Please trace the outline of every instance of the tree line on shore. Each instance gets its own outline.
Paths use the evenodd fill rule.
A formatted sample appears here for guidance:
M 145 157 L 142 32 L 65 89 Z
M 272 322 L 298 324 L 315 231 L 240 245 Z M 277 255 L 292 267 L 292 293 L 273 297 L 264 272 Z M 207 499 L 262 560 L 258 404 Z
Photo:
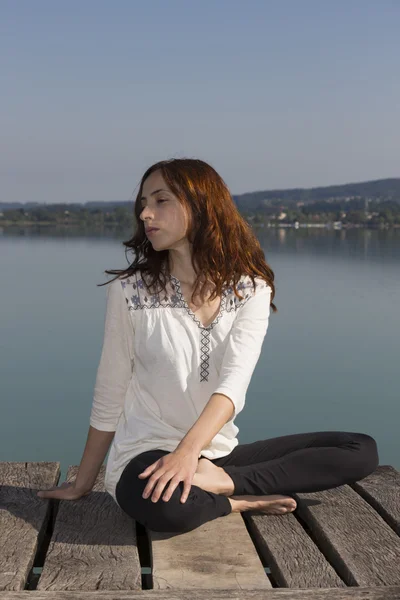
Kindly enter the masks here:
M 378 226 L 400 226 L 400 178 L 334 186 L 300 189 L 260 191 L 232 196 L 240 213 L 250 222 L 256 224 L 325 223 L 340 222 L 344 225 L 351 224 Z M 27 224 L 53 224 L 95 226 L 115 225 L 125 226 L 133 221 L 133 200 L 125 202 L 100 202 L 52 204 L 26 203 L 0 203 L 0 225 Z

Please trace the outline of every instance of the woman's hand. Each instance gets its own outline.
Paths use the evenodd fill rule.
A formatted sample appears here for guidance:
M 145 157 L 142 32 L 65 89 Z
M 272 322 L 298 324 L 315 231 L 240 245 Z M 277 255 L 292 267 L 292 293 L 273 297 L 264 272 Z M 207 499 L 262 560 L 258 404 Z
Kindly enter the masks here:
M 55 486 L 47 490 L 42 490 L 37 492 L 38 497 L 47 499 L 49 498 L 53 498 L 61 500 L 76 500 L 80 498 L 85 495 L 88 495 L 92 490 L 85 490 L 79 489 L 75 487 L 75 481 L 71 482 L 63 482 L 59 487 Z
M 143 471 L 138 477 L 142 479 L 151 476 L 141 497 L 146 498 L 152 494 L 152 501 L 157 502 L 169 481 L 171 481 L 162 499 L 168 502 L 181 480 L 184 484 L 184 487 L 180 502 L 185 503 L 191 489 L 192 481 L 198 465 L 198 453 L 180 449 L 176 450 L 162 457 Z M 152 492 L 155 485 L 154 493 Z

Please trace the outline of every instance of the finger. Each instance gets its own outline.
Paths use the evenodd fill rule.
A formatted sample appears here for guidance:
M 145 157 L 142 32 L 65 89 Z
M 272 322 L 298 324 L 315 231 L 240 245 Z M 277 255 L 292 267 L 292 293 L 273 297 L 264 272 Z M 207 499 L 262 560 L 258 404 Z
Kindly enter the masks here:
M 153 502 L 157 502 L 163 492 L 163 491 L 165 487 L 173 476 L 173 474 L 170 474 L 166 473 L 160 478 L 151 498 Z
M 53 498 L 58 496 L 60 492 L 64 492 L 65 487 L 64 489 L 59 488 L 54 488 L 52 489 L 46 490 L 42 490 L 38 492 L 37 491 L 37 496 L 43 498 Z
M 49 492 L 54 492 L 54 491 L 59 489 L 62 487 L 54 486 L 45 490 L 39 490 L 38 489 L 37 494 L 45 494 Z
M 154 487 L 159 479 L 163 474 L 163 472 L 158 472 L 157 470 L 150 478 L 146 486 L 142 495 L 143 498 L 146 498 L 150 496 L 152 492 Z
M 37 493 L 40 494 L 48 492 L 52 492 L 57 490 L 64 489 L 69 486 L 73 485 L 74 482 L 69 482 L 65 481 L 61 483 L 60 486 L 54 486 L 46 490 L 37 490 Z
M 167 490 L 162 497 L 163 501 L 167 502 L 172 496 L 175 490 L 178 486 L 180 482 L 180 479 L 176 480 L 172 479 L 169 486 Z
M 189 481 L 184 481 L 184 487 L 183 492 L 181 497 L 181 501 L 182 503 L 186 502 L 187 499 L 190 492 L 191 486 L 191 482 Z
M 146 468 L 145 471 L 144 471 L 137 476 L 139 477 L 145 478 L 147 477 L 157 468 L 158 462 L 157 460 L 156 462 Z

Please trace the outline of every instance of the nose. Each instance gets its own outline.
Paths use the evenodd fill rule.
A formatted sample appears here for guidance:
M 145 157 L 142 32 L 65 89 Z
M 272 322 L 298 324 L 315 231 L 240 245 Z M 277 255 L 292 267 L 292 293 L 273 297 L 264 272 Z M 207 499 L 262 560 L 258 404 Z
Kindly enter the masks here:
M 149 209 L 147 206 L 143 208 L 140 215 L 143 221 L 147 217 L 145 216 L 149 214 L 152 215 L 151 210 L 149 213 Z
M 144 223 L 147 221 L 151 221 L 153 217 L 150 212 L 147 211 L 147 208 L 144 208 L 140 215 L 140 217 Z M 151 217 L 150 219 L 148 218 Z

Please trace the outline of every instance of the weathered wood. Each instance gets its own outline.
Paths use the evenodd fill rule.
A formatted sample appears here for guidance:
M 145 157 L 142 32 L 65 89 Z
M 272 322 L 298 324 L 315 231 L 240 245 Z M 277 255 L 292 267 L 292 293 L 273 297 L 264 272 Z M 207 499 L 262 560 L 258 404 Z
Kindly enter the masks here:
M 400 472 L 390 465 L 380 465 L 374 472 L 365 478 L 351 485 L 351 487 L 365 499 L 382 517 L 395 532 L 400 536 L 400 503 L 399 499 L 400 493 Z
M 347 585 L 394 585 L 400 582 L 399 539 L 382 519 L 380 514 L 394 531 L 399 531 L 400 507 L 400 474 L 392 466 L 379 466 L 375 472 L 366 478 L 352 485 L 312 494 L 297 494 L 298 508 L 295 513 L 272 518 L 260 514 L 244 513 L 249 529 L 263 559 L 270 565 L 271 573 L 278 585 L 289 587 L 323 587 L 344 585 L 337 573 L 342 576 Z M 302 528 L 295 515 L 299 516 L 310 527 L 317 546 Z M 368 503 L 362 500 L 355 490 L 360 491 Z M 318 545 L 326 555 L 321 554 Z
M 36 555 L 38 546 L 43 542 L 51 513 L 50 506 L 36 495 L 37 489 L 45 489 L 57 485 L 60 475 L 60 462 L 0 462 L 0 590 L 24 590 L 30 572 Z
M 387 523 L 382 518 L 361 496 L 347 484 L 330 490 L 305 494 L 298 494 L 300 501 L 297 511 L 298 516 L 307 524 L 314 540 L 348 586 L 367 586 L 400 585 L 400 539 Z M 400 493 L 397 493 L 397 502 L 400 502 Z
M 341 600 L 346 598 L 378 600 L 400 599 L 400 473 L 390 466 L 379 466 L 375 472 L 361 481 L 322 492 L 295 495 L 299 506 L 294 514 L 271 516 L 254 513 L 243 513 L 263 561 L 270 567 L 272 577 L 278 585 L 287 586 L 273 589 L 246 529 L 242 515 L 234 514 L 209 522 L 189 533 L 177 535 L 148 532 L 153 546 L 154 590 L 140 590 L 141 574 L 134 521 L 121 510 L 104 490 L 104 466 L 101 470 L 92 493 L 74 502 L 37 499 L 36 490 L 58 485 L 60 463 L 32 463 L 2 462 L 0 466 L 0 600 L 22 600 L 34 593 L 36 600 L 103 600 L 139 600 L 145 596 L 160 600 L 186 600 L 189 588 L 192 600 L 239 600 L 272 599 L 279 596 L 296 600 Z M 39 566 L 46 550 L 49 533 L 53 533 L 37 590 L 24 590 L 32 565 Z M 69 467 L 67 481 L 75 478 L 78 467 Z
M 250 533 L 259 552 L 270 569 L 272 576 L 279 586 L 291 588 L 330 588 L 347 587 L 326 558 L 317 547 L 292 513 L 280 515 L 268 515 L 249 511 L 242 514 L 248 523 Z
M 190 589 L 192 594 L 193 590 L 205 588 L 216 589 L 268 589 L 272 587 L 249 535 L 240 513 L 233 513 L 206 523 L 192 531 L 180 535 L 149 531 L 149 536 L 152 546 L 153 572 L 153 589 Z
M 59 507 L 49 548 L 37 588 L 33 593 L 37 596 L 37 591 L 54 590 L 64 590 L 130 590 L 141 589 L 141 570 L 138 553 L 134 520 L 124 513 L 104 489 L 105 466 L 102 466 L 91 493 L 75 501 L 59 501 Z M 78 466 L 70 466 L 67 473 L 67 482 L 76 478 Z
M 268 590 L 215 590 L 211 589 L 199 590 L 190 590 L 190 600 L 398 600 L 400 596 L 400 586 L 383 587 L 368 588 L 356 587 L 350 588 L 302 589 L 296 590 L 283 588 Z M 187 590 L 145 590 L 141 591 L 121 591 L 113 592 L 109 591 L 87 592 L 76 591 L 44 592 L 35 591 L 7 592 L 1 596 L 1 600 L 30 600 L 34 594 L 35 600 L 143 600 L 147 598 L 151 600 L 187 600 L 188 596 Z

